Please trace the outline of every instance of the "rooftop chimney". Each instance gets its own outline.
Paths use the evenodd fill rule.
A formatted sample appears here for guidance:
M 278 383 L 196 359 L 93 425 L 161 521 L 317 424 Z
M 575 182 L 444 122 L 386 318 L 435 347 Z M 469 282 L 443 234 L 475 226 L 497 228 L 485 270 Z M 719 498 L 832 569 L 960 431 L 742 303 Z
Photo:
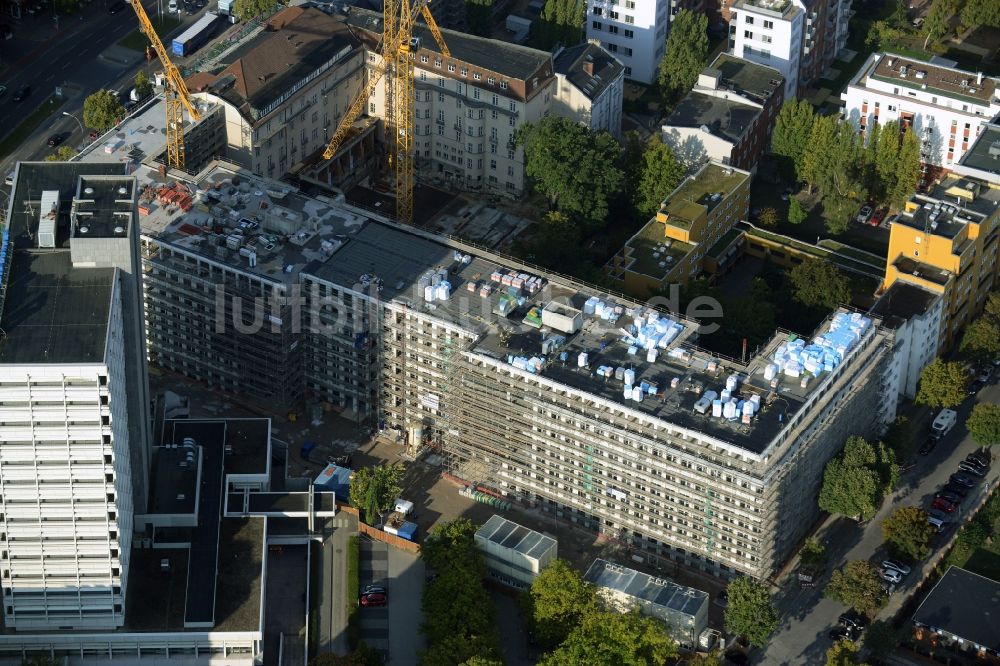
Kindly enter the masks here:
M 983 80 L 983 74 L 980 70 L 980 72 L 977 72 L 977 77 L 976 81 L 977 85 L 981 85 Z
M 594 67 L 593 62 L 589 61 L 583 62 L 583 68 L 584 72 L 590 76 L 593 76 L 594 72 Z

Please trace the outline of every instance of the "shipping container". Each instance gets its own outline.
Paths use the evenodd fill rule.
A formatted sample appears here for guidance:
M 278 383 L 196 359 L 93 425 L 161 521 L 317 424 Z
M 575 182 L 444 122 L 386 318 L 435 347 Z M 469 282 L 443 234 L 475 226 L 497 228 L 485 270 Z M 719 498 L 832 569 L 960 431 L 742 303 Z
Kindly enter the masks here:
M 172 54 L 179 56 L 187 56 L 195 52 L 209 40 L 214 34 L 219 15 L 214 12 L 208 12 L 183 33 L 172 41 Z

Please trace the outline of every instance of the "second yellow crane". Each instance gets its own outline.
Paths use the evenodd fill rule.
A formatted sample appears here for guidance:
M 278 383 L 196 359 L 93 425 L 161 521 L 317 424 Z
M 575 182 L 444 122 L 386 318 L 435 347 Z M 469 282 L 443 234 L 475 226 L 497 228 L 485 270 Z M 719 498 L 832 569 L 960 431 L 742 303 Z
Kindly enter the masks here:
M 412 224 L 413 212 L 414 163 L 412 131 L 414 127 L 414 53 L 413 26 L 417 16 L 422 16 L 443 55 L 449 57 L 450 52 L 429 9 L 427 0 L 384 0 L 383 31 L 381 42 L 381 62 L 369 72 L 368 79 L 357 97 L 349 107 L 323 154 L 325 159 L 332 159 L 343 142 L 350 133 L 354 123 L 365 109 L 380 80 L 385 76 L 385 110 L 386 140 L 389 168 L 394 173 L 397 221 Z

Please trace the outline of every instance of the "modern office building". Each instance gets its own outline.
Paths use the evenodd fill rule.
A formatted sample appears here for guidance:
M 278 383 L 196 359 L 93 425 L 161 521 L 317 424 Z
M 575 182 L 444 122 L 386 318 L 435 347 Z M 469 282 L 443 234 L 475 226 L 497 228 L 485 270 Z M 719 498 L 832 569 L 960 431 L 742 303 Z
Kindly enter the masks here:
M 18 163 L 9 200 L 0 259 L 0 492 L 3 504 L 2 569 L 4 626 L 18 631 L 40 629 L 109 629 L 123 625 L 128 584 L 134 513 L 145 510 L 149 452 L 149 400 L 139 304 L 137 198 L 135 178 L 120 175 L 120 165 L 86 165 L 78 163 Z
M 625 78 L 649 85 L 655 81 L 659 65 L 664 53 L 667 33 L 671 15 L 671 0 L 625 0 L 621 3 L 609 0 L 588 0 L 585 20 L 587 41 L 595 41 L 623 63 Z
M 916 285 L 940 295 L 943 301 L 939 345 L 941 351 L 948 350 L 959 341 L 962 329 L 984 306 L 986 297 L 997 282 L 997 265 L 1000 234 L 1000 188 L 968 178 L 949 177 L 927 194 L 915 194 L 905 205 L 904 209 L 891 223 L 889 245 L 883 289 L 888 290 L 897 280 Z
M 782 332 L 747 363 L 711 357 L 696 348 L 697 326 L 591 287 L 538 272 L 513 260 L 353 210 L 328 198 L 320 202 L 289 191 L 273 199 L 270 184 L 217 164 L 189 184 L 194 192 L 240 194 L 235 203 L 252 216 L 241 223 L 228 213 L 234 201 L 171 216 L 156 208 L 143 218 L 143 268 L 147 273 L 146 309 L 158 313 L 155 328 L 191 326 L 191 303 L 204 311 L 187 337 L 200 347 L 199 336 L 213 335 L 215 314 L 233 315 L 193 277 L 210 270 L 265 297 L 274 292 L 258 288 L 265 278 L 285 281 L 280 293 L 300 292 L 300 338 L 285 348 L 284 366 L 300 368 L 286 380 L 306 397 L 362 420 L 415 452 L 426 445 L 439 451 L 452 475 L 488 486 L 507 499 L 539 507 L 557 517 L 632 544 L 653 562 L 677 561 L 719 574 L 767 575 L 785 559 L 817 515 L 815 497 L 824 464 L 851 434 L 872 435 L 893 417 L 882 406 L 889 333 L 867 318 L 840 312 L 809 335 L 810 347 Z M 184 355 L 182 336 L 163 342 L 150 335 L 150 355 L 156 362 L 217 384 L 226 364 L 258 369 L 267 350 L 251 343 L 254 332 L 225 354 Z M 264 214 L 275 205 L 303 214 L 280 235 Z M 292 327 L 296 314 L 290 310 L 267 323 Z M 257 311 L 270 313 L 264 298 Z
M 730 40 L 729 45 L 731 54 L 777 69 L 785 79 L 785 99 L 796 98 L 803 88 L 823 76 L 846 44 L 852 0 L 720 0 L 726 5 L 722 16 L 728 15 Z
M 906 58 L 890 53 L 873 53 L 840 96 L 845 104 L 844 115 L 862 129 L 873 123 L 899 122 L 902 127 L 911 127 L 921 140 L 923 162 L 949 170 L 959 163 L 988 123 L 1000 113 L 1000 102 L 996 80 L 983 74 Z
M 699 273 L 706 253 L 740 221 L 746 219 L 749 211 L 749 193 L 751 173 L 710 161 L 667 195 L 655 216 L 621 248 L 605 267 L 605 271 L 621 290 L 637 298 L 644 298 L 667 289 L 673 284 L 682 284 Z
M 701 590 L 680 585 L 668 579 L 649 575 L 631 568 L 609 562 L 603 559 L 596 559 L 584 574 L 584 580 L 594 585 L 603 599 L 612 607 L 624 613 L 637 606 L 643 614 L 660 619 L 665 623 L 670 634 L 681 646 L 690 649 L 698 645 L 700 636 L 708 627 L 709 594 Z
M 597 44 L 583 43 L 574 47 L 557 49 L 553 56 L 557 90 L 552 110 L 555 115 L 566 117 L 582 124 L 594 131 L 606 131 L 616 138 L 621 139 L 621 121 L 624 85 L 624 65 Z
M 784 99 L 783 77 L 777 70 L 726 54 L 720 54 L 712 64 L 701 73 L 694 87 L 679 103 L 663 123 L 661 130 L 663 140 L 685 164 L 697 164 L 703 161 L 712 160 L 747 170 L 753 169 L 769 144 L 771 132 Z
M 522 526 L 506 519 L 499 515 L 494 515 L 476 531 L 474 538 L 477 546 L 484 554 L 489 577 L 509 587 L 516 589 L 528 589 L 539 573 L 557 557 L 557 543 L 554 538 Z

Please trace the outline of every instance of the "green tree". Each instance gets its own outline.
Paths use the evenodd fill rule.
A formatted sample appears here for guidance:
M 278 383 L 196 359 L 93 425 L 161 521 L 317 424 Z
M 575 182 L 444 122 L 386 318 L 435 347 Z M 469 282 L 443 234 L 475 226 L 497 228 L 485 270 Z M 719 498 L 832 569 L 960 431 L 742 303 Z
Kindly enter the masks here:
M 803 179 L 805 157 L 815 119 L 813 106 L 806 100 L 793 99 L 785 102 L 779 111 L 771 137 L 771 152 L 785 160 L 783 171 L 797 179 Z
M 725 627 L 728 632 L 745 637 L 752 645 L 763 646 L 779 625 L 778 613 L 771 600 L 770 593 L 765 585 L 747 577 L 739 577 L 731 581 L 727 587 L 728 601 L 725 613 Z
M 531 39 L 533 44 L 537 47 L 544 50 L 551 50 L 557 45 L 571 46 L 580 42 L 583 35 L 584 21 L 586 17 L 586 3 L 582 0 L 546 0 L 539 18 L 533 22 Z
M 926 51 L 930 42 L 938 43 L 951 32 L 950 19 L 957 9 L 956 0 L 933 0 L 930 8 L 926 15 L 922 28 L 926 37 L 922 48 Z
M 470 33 L 480 36 L 488 37 L 492 29 L 492 2 L 489 0 L 465 0 L 465 6 L 466 24 Z
M 826 666 L 854 666 L 859 664 L 858 659 L 859 648 L 855 643 L 849 640 L 842 640 L 833 644 L 826 652 Z
M 865 41 L 866 45 L 872 46 L 877 51 L 886 49 L 896 44 L 905 36 L 905 32 L 888 20 L 878 20 L 871 23 Z
M 899 453 L 908 450 L 910 444 L 916 436 L 912 422 L 905 416 L 899 415 L 887 429 L 883 439 L 886 445 L 899 455 Z
M 984 446 L 1000 445 L 1000 405 L 989 403 L 978 403 L 973 409 L 966 421 L 966 426 L 969 432 L 977 443 Z
M 921 174 L 920 143 L 912 128 L 907 128 L 902 137 L 893 174 L 890 181 L 886 185 L 887 197 L 891 205 L 897 208 L 901 208 L 914 192 L 919 182 Z
M 804 566 L 811 567 L 819 566 L 825 561 L 826 555 L 826 548 L 819 540 L 814 537 L 806 538 L 800 551 L 800 560 Z
M 991 361 L 1000 357 L 1000 294 L 992 293 L 987 298 L 984 311 L 966 327 L 961 344 L 961 350 L 971 355 L 980 361 L 987 360 Z
M 46 156 L 43 160 L 47 161 L 55 162 L 70 161 L 77 153 L 72 147 L 64 145 L 57 148 L 55 152 Z
M 403 467 L 397 463 L 375 467 L 362 468 L 353 473 L 350 482 L 349 492 L 351 503 L 364 512 L 363 518 L 367 524 L 375 524 L 379 519 L 381 514 L 392 508 L 401 491 L 400 482 L 404 473 Z
M 576 214 L 589 223 L 602 222 L 607 215 L 609 198 L 618 191 L 623 181 L 623 172 L 615 165 L 621 148 L 611 135 L 604 131 L 596 133 L 566 118 L 555 116 L 547 116 L 537 123 L 524 125 L 517 133 L 517 143 L 525 148 L 525 173 L 533 180 L 535 187 L 549 197 L 551 205 L 568 214 Z
M 685 169 L 677 160 L 671 148 L 662 142 L 659 134 L 654 134 L 642 154 L 642 164 L 635 193 L 635 207 L 641 215 L 648 217 L 656 213 L 661 203 L 681 182 L 685 175 Z
M 792 285 L 795 300 L 807 307 L 817 307 L 827 309 L 831 309 L 850 302 L 851 298 L 850 285 L 848 278 L 834 265 L 830 262 L 825 260 L 806 260 L 791 269 L 789 273 L 789 279 Z
M 326 653 L 320 654 L 312 658 L 309 662 L 309 666 L 380 666 L 384 663 L 380 653 L 362 640 L 354 651 L 346 655 L 339 655 L 332 653 Z
M 961 21 L 962 25 L 971 28 L 982 26 L 1000 28 L 1000 4 L 993 0 L 966 0 L 961 12 Z
M 636 608 L 626 613 L 610 611 L 597 611 L 586 614 L 580 623 L 557 649 L 547 654 L 538 662 L 540 666 L 578 666 L 582 664 L 614 664 L 622 666 L 646 666 L 650 664 L 662 664 L 677 657 L 679 653 L 676 642 L 671 638 L 665 625 L 658 619 L 644 616 Z
M 825 193 L 832 188 L 833 170 L 837 168 L 842 160 L 836 159 L 836 154 L 843 149 L 837 146 L 838 123 L 837 119 L 831 116 L 823 116 L 819 115 L 814 118 L 803 153 L 801 169 L 798 171 L 799 177 L 809 185 L 810 189 L 817 188 Z
M 915 400 L 917 404 L 938 408 L 951 408 L 961 403 L 967 395 L 968 376 L 962 364 L 958 362 L 947 362 L 937 358 L 924 368 L 921 374 L 917 395 Z
M 706 65 L 710 46 L 707 31 L 708 24 L 707 15 L 703 13 L 696 13 L 683 8 L 672 19 L 666 43 L 665 51 L 659 66 L 658 83 L 667 96 L 679 96 L 687 93 L 697 80 L 700 73 Z
M 522 598 L 528 623 L 537 642 L 544 647 L 552 648 L 565 641 L 573 629 L 578 626 L 585 614 L 596 610 L 597 599 L 595 589 L 585 582 L 577 572 L 570 568 L 565 560 L 555 559 L 536 578 L 529 589 Z
M 236 17 L 243 21 L 250 20 L 273 8 L 276 4 L 275 0 L 236 0 L 233 4 L 233 12 Z
M 772 207 L 765 207 L 760 213 L 758 219 L 758 223 L 761 227 L 770 228 L 777 226 L 779 218 L 777 210 Z
M 102 133 L 114 126 L 124 115 L 125 111 L 116 94 L 109 90 L 99 90 L 86 98 L 84 102 L 83 111 L 84 124 Z
M 794 225 L 798 225 L 805 221 L 807 217 L 807 213 L 802 206 L 797 197 L 793 196 L 789 200 L 788 222 Z
M 843 569 L 834 571 L 828 584 L 824 591 L 824 595 L 848 606 L 869 617 L 873 616 L 886 602 L 886 597 L 879 574 L 874 564 L 866 560 L 859 560 L 848 563 Z
M 136 75 L 134 80 L 134 84 L 136 95 L 139 100 L 145 99 L 153 94 L 154 88 L 152 83 L 144 71 L 140 70 Z
M 459 666 L 504 666 L 502 660 L 488 657 L 474 656 L 465 661 Z
M 881 662 L 894 652 L 900 641 L 900 636 L 888 621 L 876 620 L 866 629 L 863 639 L 863 644 L 869 655 L 877 662 Z
M 934 527 L 929 524 L 927 513 L 916 507 L 898 507 L 882 522 L 881 530 L 889 548 L 894 554 L 916 560 L 923 559 L 929 552 L 929 543 L 935 532 Z
M 894 452 L 883 443 L 871 444 L 861 437 L 853 436 L 848 438 L 841 454 L 829 461 L 826 466 L 818 500 L 819 507 L 827 512 L 863 520 L 867 520 L 874 516 L 884 496 L 890 492 L 897 481 L 899 474 Z

